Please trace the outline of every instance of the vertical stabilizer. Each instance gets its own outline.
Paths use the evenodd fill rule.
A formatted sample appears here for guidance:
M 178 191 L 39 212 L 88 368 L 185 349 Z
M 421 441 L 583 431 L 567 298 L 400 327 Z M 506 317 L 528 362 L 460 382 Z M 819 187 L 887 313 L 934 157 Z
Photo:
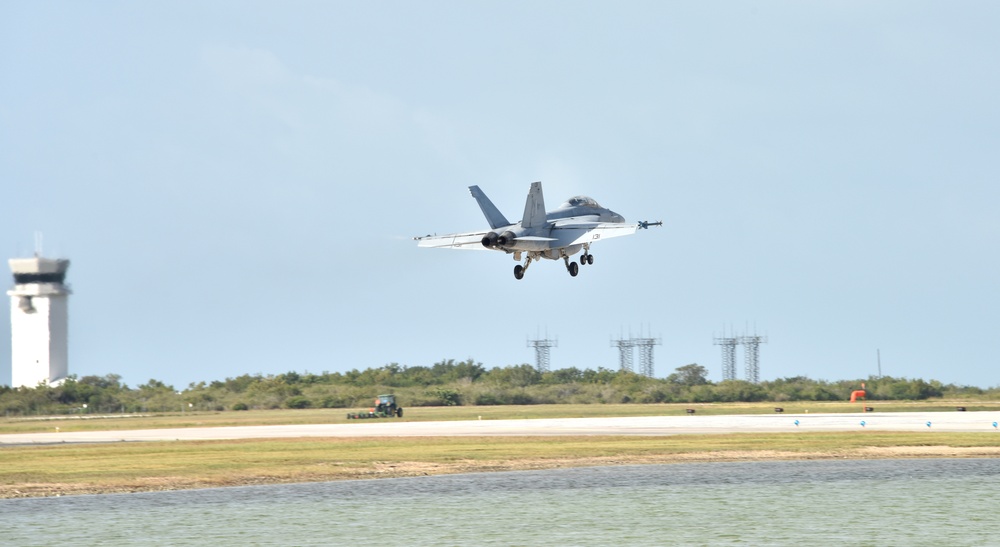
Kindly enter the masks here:
M 488 197 L 481 190 L 478 186 L 474 185 L 469 187 L 471 194 L 475 198 L 492 229 L 496 229 L 508 226 L 512 224 L 506 218 L 494 205 Z
M 523 218 L 520 225 L 524 228 L 533 228 L 543 226 L 546 222 L 546 215 L 541 182 L 534 182 L 531 186 L 526 200 Z

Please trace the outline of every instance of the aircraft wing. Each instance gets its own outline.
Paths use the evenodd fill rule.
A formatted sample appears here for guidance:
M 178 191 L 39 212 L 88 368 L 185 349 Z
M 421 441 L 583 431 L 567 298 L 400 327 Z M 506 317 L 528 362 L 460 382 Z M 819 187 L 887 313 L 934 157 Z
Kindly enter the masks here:
M 488 233 L 483 231 L 481 232 L 476 232 L 441 235 L 430 235 L 417 237 L 413 238 L 418 241 L 418 247 L 439 248 L 452 248 L 472 250 L 490 250 L 482 245 L 482 238 Z
M 576 244 L 591 243 L 609 238 L 631 235 L 637 231 L 639 225 L 631 223 L 572 222 L 558 223 L 557 221 L 551 232 L 553 236 L 558 238 L 561 243 L 566 246 Z

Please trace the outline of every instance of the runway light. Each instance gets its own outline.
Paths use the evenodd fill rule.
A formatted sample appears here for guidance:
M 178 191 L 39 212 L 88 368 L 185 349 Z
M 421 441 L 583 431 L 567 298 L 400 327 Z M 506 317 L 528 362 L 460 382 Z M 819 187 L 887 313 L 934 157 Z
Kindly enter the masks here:
M 865 421 L 861 421 L 860 424 L 863 427 L 865 427 L 866 423 Z
M 929 420 L 927 423 L 926 421 L 926 426 L 930 428 L 932 424 Z
M 996 421 L 992 424 L 995 429 L 999 428 L 998 427 L 998 422 L 997 423 Z
M 794 423 L 794 425 L 799 426 L 800 423 L 799 420 L 795 420 Z

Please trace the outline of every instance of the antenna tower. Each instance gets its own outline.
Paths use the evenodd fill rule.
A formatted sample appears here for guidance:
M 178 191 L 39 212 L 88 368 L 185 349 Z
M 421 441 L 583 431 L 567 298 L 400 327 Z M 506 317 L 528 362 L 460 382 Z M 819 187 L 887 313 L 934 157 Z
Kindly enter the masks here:
M 653 350 L 655 345 L 661 345 L 660 339 L 651 338 L 636 338 L 631 340 L 632 344 L 639 348 L 640 370 L 640 374 L 652 378 L 654 377 L 654 367 Z
M 767 336 L 752 335 L 746 335 L 739 338 L 740 342 L 744 347 L 746 381 L 752 383 L 759 383 L 759 345 L 762 343 L 767 343 Z
M 622 338 L 611 340 L 611 347 L 619 347 L 619 355 L 620 371 L 635 372 L 633 365 L 633 348 L 639 347 L 639 373 L 650 378 L 654 377 L 654 346 L 662 344 L 660 339 L 649 336 L 636 338 L 630 335 L 628 339 Z
M 623 371 L 633 372 L 633 353 L 632 349 L 634 345 L 632 339 L 623 339 L 611 340 L 611 347 L 618 347 L 620 352 L 619 359 L 620 366 L 618 370 Z
M 541 373 L 549 372 L 550 368 L 550 348 L 558 346 L 558 340 L 546 339 L 527 340 L 527 346 L 535 348 L 536 362 L 536 370 Z
M 724 333 L 723 336 L 714 338 L 714 345 L 718 345 L 722 347 L 722 371 L 723 381 L 732 380 L 736 380 L 736 346 L 740 341 L 739 337 L 731 336 L 726 337 Z

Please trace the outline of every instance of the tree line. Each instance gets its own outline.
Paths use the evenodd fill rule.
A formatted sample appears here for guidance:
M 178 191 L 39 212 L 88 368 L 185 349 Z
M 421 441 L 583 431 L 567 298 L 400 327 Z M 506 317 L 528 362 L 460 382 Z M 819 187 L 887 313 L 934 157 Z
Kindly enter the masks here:
M 180 390 L 155 379 L 131 388 L 117 375 L 70 377 L 58 386 L 40 385 L 34 388 L 0 387 L 0 409 L 6 417 L 59 414 L 212 411 L 290 408 L 368 408 L 376 395 L 393 392 L 402 406 L 573 404 L 757 402 L 844 401 L 865 382 L 869 400 L 923 400 L 934 398 L 1000 400 L 1000 386 L 987 389 L 914 379 L 887 377 L 834 381 L 814 380 L 801 376 L 754 383 L 738 380 L 710 382 L 705 367 L 693 363 L 678 368 L 665 379 L 652 378 L 626 371 L 569 368 L 542 372 L 527 364 L 489 369 L 470 359 L 465 361 L 445 360 L 430 366 L 405 367 L 395 363 L 362 371 L 309 373 L 289 372 L 275 375 L 247 374 L 223 380 L 193 383 Z

